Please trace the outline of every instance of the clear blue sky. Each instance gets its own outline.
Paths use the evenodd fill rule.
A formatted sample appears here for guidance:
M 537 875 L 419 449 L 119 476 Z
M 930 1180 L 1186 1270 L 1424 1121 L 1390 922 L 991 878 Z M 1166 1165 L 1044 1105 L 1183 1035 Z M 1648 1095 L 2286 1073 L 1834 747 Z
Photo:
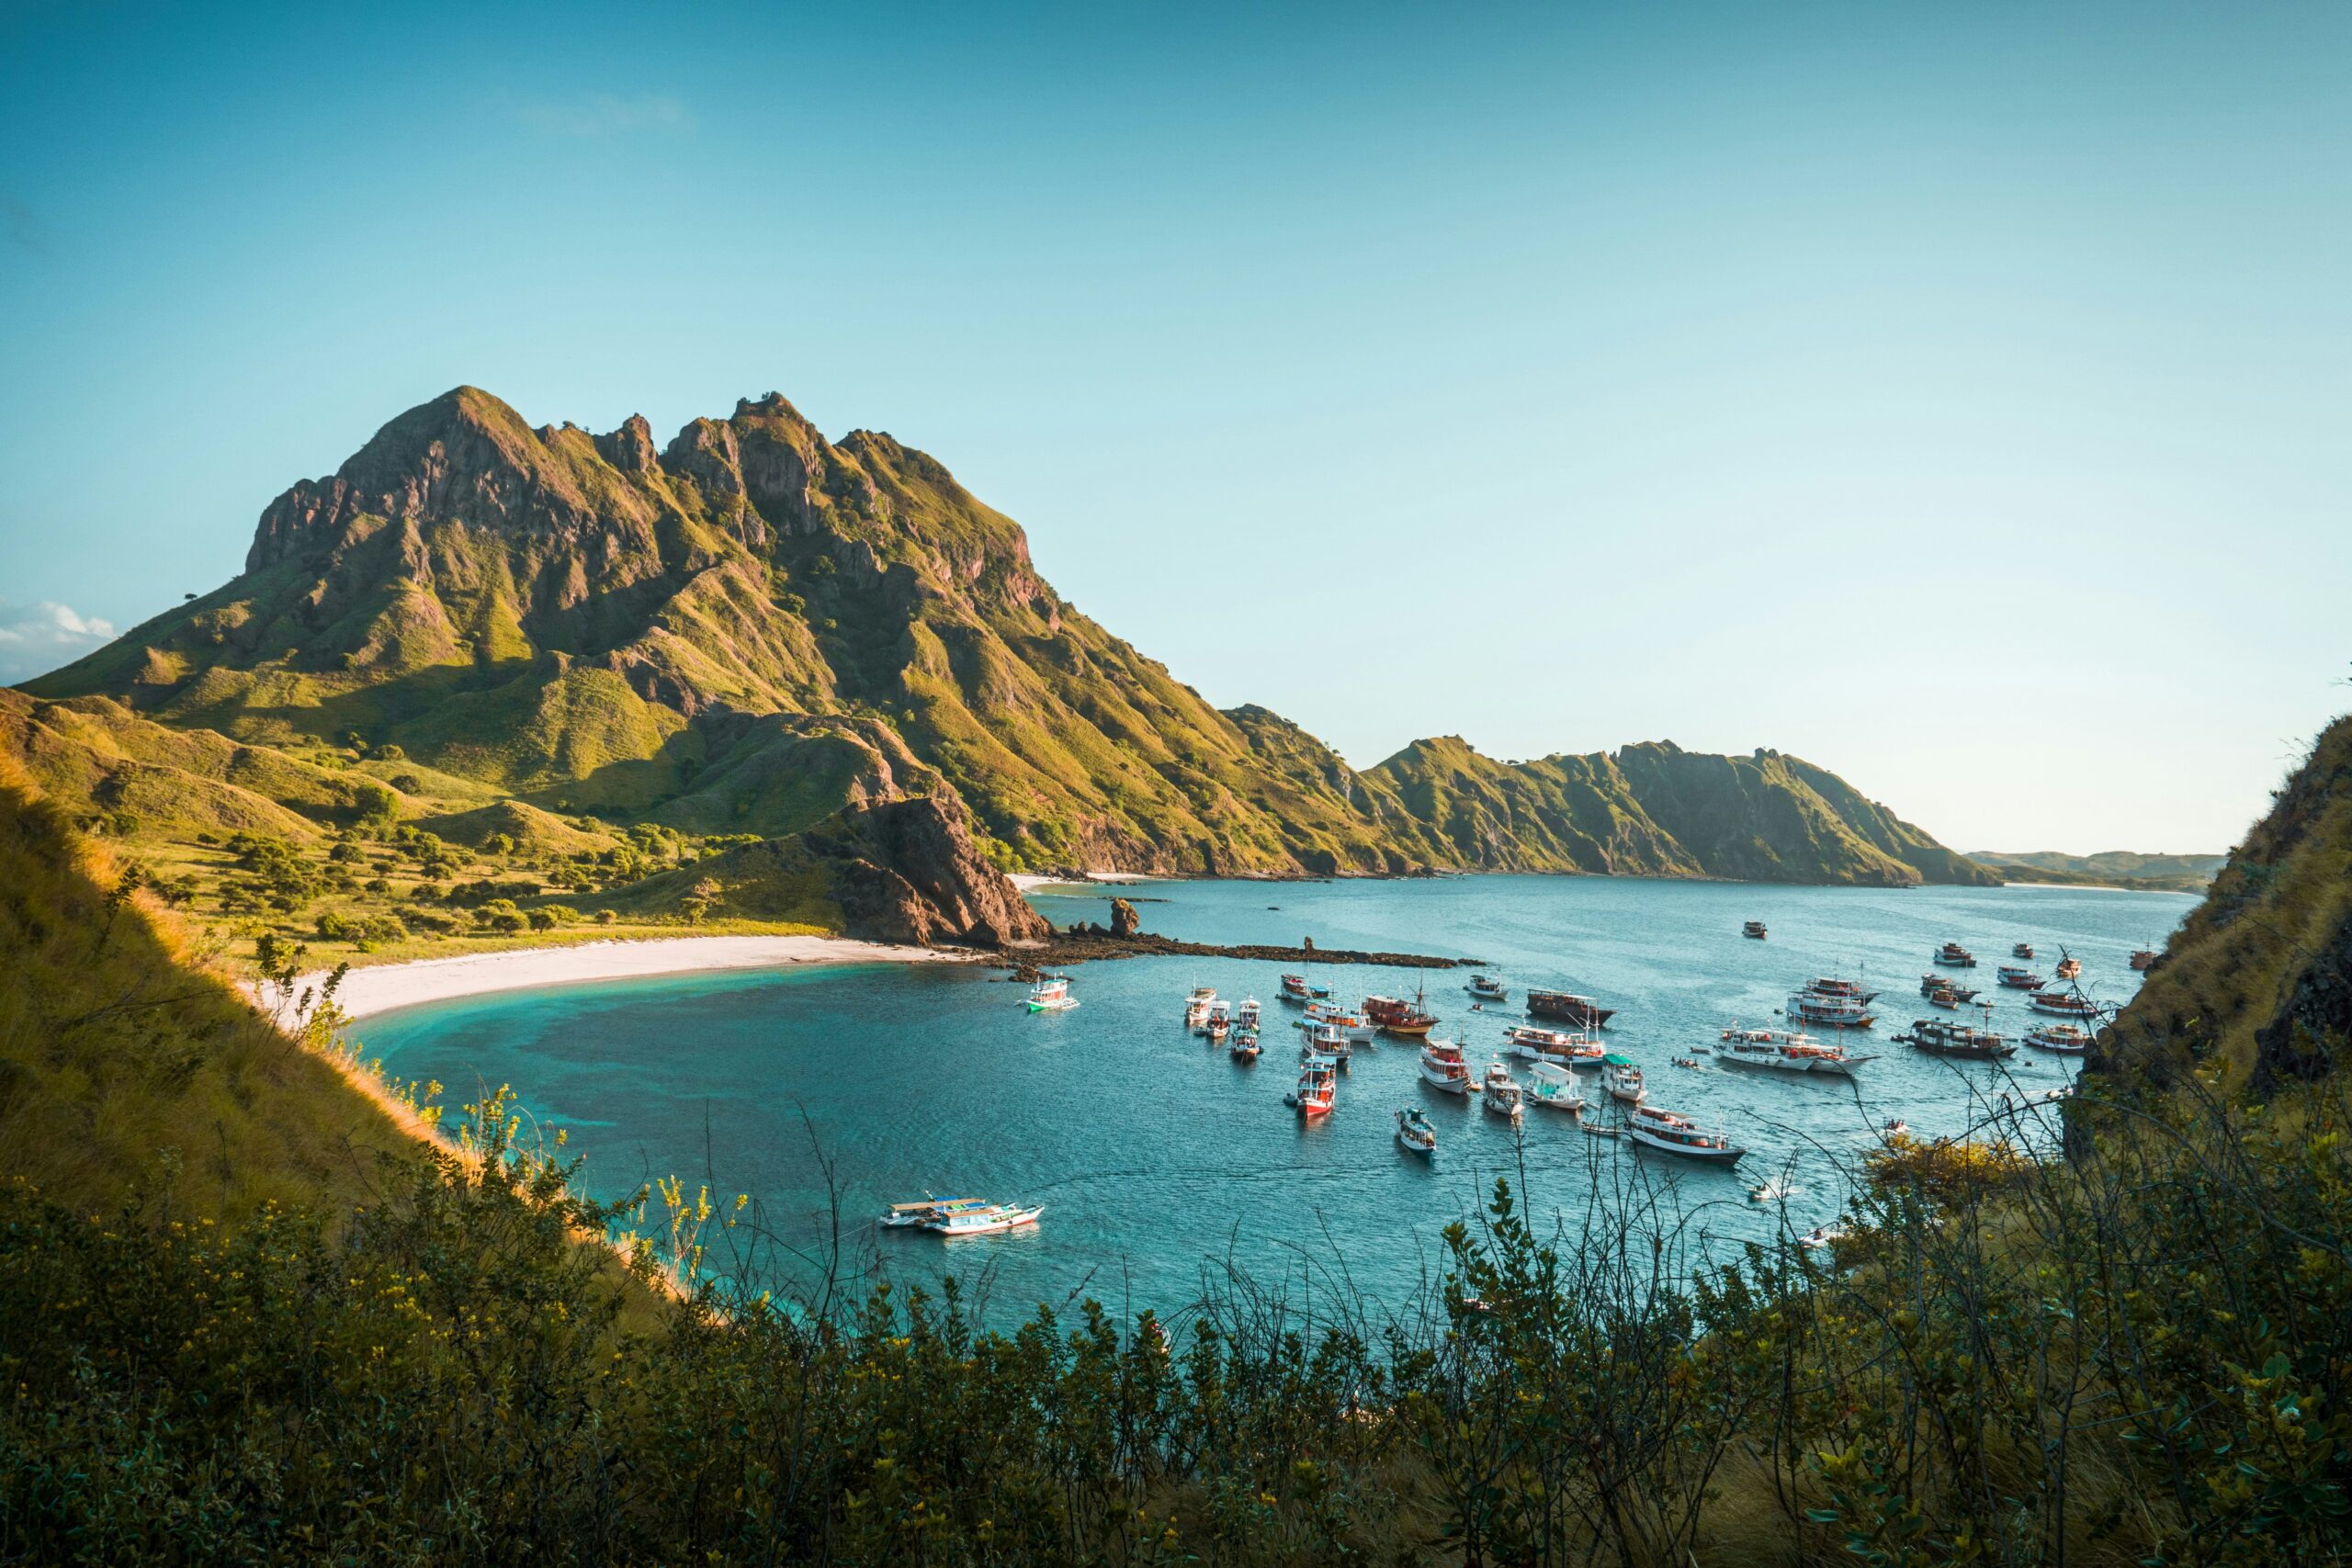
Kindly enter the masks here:
M 2352 649 L 2352 6 L 2233 5 L 797 6 L 501 8 L 416 3 L 357 19 L 343 10 L 13 6 L 0 26 L 0 674 L 18 679 L 80 641 L 66 619 L 124 626 L 234 573 L 261 506 L 294 479 L 328 473 L 388 417 L 460 381 L 492 389 L 536 422 L 678 423 L 776 388 L 831 433 L 879 427 L 932 452 L 1029 530 L 1039 565 L 1062 592 L 1220 703 L 1264 702 L 1369 764 L 1417 735 L 1456 732 L 1502 758 L 1668 738 L 1697 750 L 1778 746 L 1831 766 L 1957 847 L 2208 850 L 2233 842 L 2301 741 L 2341 706 Z

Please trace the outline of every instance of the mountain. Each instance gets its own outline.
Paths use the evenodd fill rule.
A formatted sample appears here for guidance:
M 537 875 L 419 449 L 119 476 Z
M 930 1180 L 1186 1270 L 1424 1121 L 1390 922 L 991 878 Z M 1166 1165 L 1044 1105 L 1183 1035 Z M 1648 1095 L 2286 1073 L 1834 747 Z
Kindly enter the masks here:
M 2104 852 L 2081 857 L 2056 852 L 2007 852 L 1973 851 L 1968 858 L 2000 872 L 2007 881 L 2109 886 L 2147 890 L 2196 892 L 2204 888 L 2226 862 L 2224 855 L 2147 854 L 2130 852 Z
M 1708 758 L 1663 744 L 1521 764 L 1495 763 L 1457 740 L 1425 741 L 1362 773 L 1291 722 L 1258 706 L 1222 711 L 1060 598 L 1035 570 L 1021 528 L 971 496 L 937 460 L 871 431 L 829 442 L 780 395 L 740 402 L 728 419 L 695 419 L 662 447 L 641 416 L 601 435 L 570 424 L 535 428 L 489 393 L 462 387 L 395 418 L 331 478 L 298 482 L 264 510 L 242 574 L 25 689 L 44 699 L 103 697 L 164 729 L 217 732 L 227 745 L 399 755 L 448 781 L 563 817 L 653 822 L 691 833 L 789 837 L 858 807 L 949 795 L 967 807 L 975 848 L 1003 869 L 1103 866 L 1175 874 L 1408 873 L 1441 869 L 1525 869 L 1890 884 L 1991 878 L 1825 772 L 1775 753 Z

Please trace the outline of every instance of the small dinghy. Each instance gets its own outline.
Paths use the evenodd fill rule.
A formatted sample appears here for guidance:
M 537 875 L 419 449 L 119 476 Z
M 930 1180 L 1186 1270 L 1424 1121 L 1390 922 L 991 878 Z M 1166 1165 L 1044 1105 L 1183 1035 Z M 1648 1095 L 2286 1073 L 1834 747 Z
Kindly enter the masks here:
M 1406 1108 L 1396 1111 L 1396 1140 L 1408 1151 L 1426 1156 L 1433 1155 L 1437 1142 L 1436 1131 L 1419 1108 Z

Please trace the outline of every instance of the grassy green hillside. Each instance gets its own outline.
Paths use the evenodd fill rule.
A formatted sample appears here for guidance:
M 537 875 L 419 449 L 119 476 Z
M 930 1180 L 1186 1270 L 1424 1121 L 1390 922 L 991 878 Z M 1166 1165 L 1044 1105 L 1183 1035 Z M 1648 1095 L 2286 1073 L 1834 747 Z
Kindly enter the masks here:
M 2083 856 L 2053 852 L 2010 852 L 1974 851 L 1968 857 L 2000 873 L 2006 880 L 2075 886 L 2100 886 L 2145 890 L 2201 892 L 2228 859 L 2222 855 L 2146 854 L 2129 852 L 2107 852 Z
M 171 730 L 217 732 L 225 746 L 406 761 L 375 776 L 445 800 L 468 789 L 559 817 L 658 823 L 695 834 L 794 835 L 846 807 L 952 790 L 969 807 L 982 851 L 1005 869 L 1090 866 L 1181 874 L 1278 874 L 1508 868 L 1843 881 L 1976 880 L 1976 870 L 1819 772 L 1758 759 L 1560 758 L 1508 770 L 1453 742 L 1429 742 L 1362 776 L 1297 727 L 1260 707 L 1222 711 L 1059 597 L 1033 568 L 1024 535 L 926 455 L 869 431 L 830 443 L 778 395 L 690 424 L 660 450 L 642 419 L 605 434 L 526 423 L 489 393 L 463 387 L 399 416 L 330 478 L 294 485 L 264 511 L 242 575 L 27 688 L 44 699 L 104 697 Z M 187 807 L 220 827 L 239 796 Z M 133 771 L 118 769 L 113 789 L 152 799 Z M 295 825 L 266 816 L 243 825 L 291 833 Z

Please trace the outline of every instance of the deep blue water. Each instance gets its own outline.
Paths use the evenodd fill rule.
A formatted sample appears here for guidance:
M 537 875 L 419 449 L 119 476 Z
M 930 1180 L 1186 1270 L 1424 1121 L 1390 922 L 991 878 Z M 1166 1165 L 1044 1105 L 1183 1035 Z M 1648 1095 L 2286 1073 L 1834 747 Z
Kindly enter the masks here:
M 1296 1076 L 1293 1013 L 1275 1001 L 1277 966 L 1233 961 L 1133 960 L 1077 967 L 1074 1011 L 1032 1016 L 1001 973 L 968 965 L 863 965 L 696 975 L 512 992 L 369 1018 L 354 1032 L 401 1077 L 441 1079 L 453 1101 L 509 1083 L 540 1122 L 567 1128 L 591 1189 L 608 1198 L 668 1173 L 755 1196 L 765 1227 L 790 1245 L 820 1248 L 829 1233 L 826 1163 L 840 1194 L 851 1247 L 899 1276 L 989 1274 L 994 1308 L 1015 1313 L 1083 1291 L 1121 1310 L 1177 1307 L 1197 1297 L 1208 1262 L 1228 1258 L 1256 1277 L 1347 1281 L 1397 1303 L 1441 1261 L 1440 1232 L 1521 1160 L 1537 1215 L 1574 1221 L 1600 1188 L 1670 1180 L 1673 1200 L 1713 1235 L 1733 1240 L 1812 1227 L 1838 1208 L 1838 1170 L 1890 1116 L 1932 1135 L 1980 1119 L 1997 1069 L 1936 1061 L 1887 1041 L 1926 1007 L 1916 992 L 1936 943 L 1957 939 L 1981 960 L 1969 980 L 1999 998 L 1995 1024 L 2014 1037 L 2033 1015 L 1992 978 L 2015 940 L 2035 942 L 2045 975 L 2063 943 L 2083 961 L 2088 994 L 2120 1003 L 2136 987 L 2128 953 L 2160 941 L 2193 904 L 2184 896 L 2057 888 L 1826 889 L 1598 878 L 1487 877 L 1328 884 L 1175 883 L 1134 886 L 1147 929 L 1194 940 L 1463 953 L 1489 961 L 1512 987 L 1575 988 L 1617 1008 L 1611 1043 L 1643 1064 L 1654 1101 L 1724 1127 L 1754 1152 L 1736 1173 L 1689 1167 L 1580 1134 L 1571 1120 L 1531 1108 L 1520 1144 L 1501 1120 L 1419 1087 L 1414 1047 L 1392 1043 L 1355 1061 L 1330 1117 L 1305 1128 L 1281 1102 Z M 1861 1102 L 1838 1082 L 1669 1066 L 1705 1049 L 1731 1019 L 1767 1024 L 1796 982 L 1822 973 L 1861 974 L 1883 991 L 1880 1026 L 1846 1043 L 1881 1055 L 1863 1072 Z M 946 1242 L 922 1233 L 870 1234 L 861 1223 L 886 1202 L 931 1190 L 1046 1202 L 1035 1231 Z M 1427 985 L 1440 1029 L 1483 1062 L 1515 1015 L 1471 1014 L 1462 971 L 1411 972 L 1327 965 L 1315 972 L 1343 998 Z M 1182 1029 L 1182 998 L 1196 983 L 1265 1003 L 1267 1050 L 1258 1066 L 1241 1066 Z M 1397 1149 L 1392 1111 L 1425 1106 L 1442 1133 L 1433 1165 Z M 2064 1083 L 2074 1065 L 2025 1050 L 2004 1069 L 2027 1089 Z M 1102 897 L 1040 893 L 1035 901 L 1057 922 L 1105 917 Z M 1798 1191 L 1784 1206 L 1749 1204 L 1747 1188 L 1788 1166 Z M 1738 935 L 1749 918 L 1770 923 L 1768 942 Z

